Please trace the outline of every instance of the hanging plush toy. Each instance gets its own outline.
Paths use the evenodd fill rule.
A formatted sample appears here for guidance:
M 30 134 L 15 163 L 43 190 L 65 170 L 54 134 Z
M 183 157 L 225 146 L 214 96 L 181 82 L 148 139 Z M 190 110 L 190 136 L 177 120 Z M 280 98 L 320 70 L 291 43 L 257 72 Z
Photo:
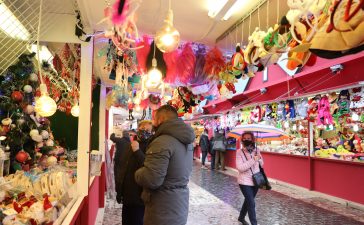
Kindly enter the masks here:
M 336 92 L 331 92 L 333 93 L 329 93 L 328 99 L 330 103 L 330 111 L 331 115 L 335 115 L 337 113 L 338 107 L 337 102 L 338 98 L 338 94 L 337 96 Z
M 218 79 L 218 76 L 220 72 L 224 69 L 225 65 L 225 61 L 221 51 L 216 47 L 207 52 L 207 53 L 205 57 L 204 74 L 205 73 L 212 79 Z
M 303 119 L 307 117 L 308 101 L 306 98 L 302 100 L 300 104 L 298 104 L 297 109 L 297 113 L 299 117 L 300 115 L 301 119 Z
M 285 118 L 284 116 L 285 104 L 281 102 L 281 103 L 278 104 L 277 109 L 277 119 L 280 120 L 284 120 Z
M 348 90 L 342 90 L 339 95 L 337 105 L 338 103 L 338 109 L 337 116 L 340 117 L 346 115 L 348 115 L 350 112 L 350 94 Z
M 294 119 L 296 116 L 294 101 L 292 100 L 288 100 L 285 107 L 285 112 L 286 112 L 284 116 L 285 116 L 286 119 Z
M 232 65 L 232 69 L 233 75 L 237 78 L 235 79 L 239 79 L 244 75 L 242 74 L 248 73 L 243 71 L 246 70 L 246 63 L 244 60 L 244 54 L 240 46 L 240 43 L 238 43 L 236 47 L 236 51 L 232 57 L 231 63 Z
M 308 102 L 308 112 L 307 110 L 308 117 L 310 121 L 314 121 L 317 117 L 318 103 L 316 99 L 317 98 L 311 98 Z
M 327 96 L 325 94 L 320 100 L 318 106 L 318 114 L 317 118 L 316 123 L 319 127 L 321 125 L 326 125 L 333 124 L 333 119 L 331 114 L 330 113 L 330 104 Z
M 350 92 L 350 98 L 351 102 L 350 104 L 350 108 L 353 109 L 363 108 L 364 106 L 364 88 L 360 87 L 356 87 L 358 88 L 352 88 Z
M 273 114 L 272 116 L 273 112 L 272 105 L 268 104 L 267 104 L 265 108 L 265 118 L 263 119 L 270 121 L 268 120 L 272 120 L 273 118 Z
M 250 121 L 252 123 L 259 123 L 261 120 L 262 119 L 261 108 L 260 106 L 256 106 L 251 112 Z
M 275 118 L 273 119 L 277 118 L 277 114 L 278 104 L 277 103 L 273 103 L 271 104 L 272 110 L 272 115 L 271 113 L 272 117 L 273 118 Z

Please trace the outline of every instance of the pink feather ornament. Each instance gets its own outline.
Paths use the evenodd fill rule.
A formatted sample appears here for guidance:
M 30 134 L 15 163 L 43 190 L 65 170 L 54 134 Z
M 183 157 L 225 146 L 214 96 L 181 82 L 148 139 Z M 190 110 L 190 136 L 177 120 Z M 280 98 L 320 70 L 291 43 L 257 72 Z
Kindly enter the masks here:
M 188 84 L 190 80 L 194 77 L 194 73 L 196 58 L 190 44 L 188 42 L 184 47 L 179 57 L 177 67 L 177 72 L 179 79 L 180 82 L 184 84 Z
M 212 79 L 217 78 L 218 78 L 218 74 L 222 71 L 225 65 L 225 61 L 223 56 L 220 50 L 216 47 L 212 49 L 206 54 L 205 60 L 204 71 L 204 72 L 209 75 Z
M 118 0 L 114 3 L 112 11 L 112 23 L 116 25 L 120 25 L 125 22 L 127 18 L 127 14 L 129 9 L 129 0 Z
M 164 53 L 163 56 L 164 60 L 166 63 L 167 69 L 166 76 L 164 80 L 164 82 L 171 84 L 174 84 L 176 80 L 177 76 L 177 62 L 179 54 L 178 50 L 174 50 L 174 51 L 168 53 Z
M 136 47 L 145 46 L 141 48 L 136 50 L 136 54 L 138 63 L 138 70 L 141 74 L 145 74 L 147 71 L 146 65 L 147 61 L 147 57 L 150 51 L 149 39 L 148 36 L 143 36 L 143 41 L 139 41 L 136 43 Z

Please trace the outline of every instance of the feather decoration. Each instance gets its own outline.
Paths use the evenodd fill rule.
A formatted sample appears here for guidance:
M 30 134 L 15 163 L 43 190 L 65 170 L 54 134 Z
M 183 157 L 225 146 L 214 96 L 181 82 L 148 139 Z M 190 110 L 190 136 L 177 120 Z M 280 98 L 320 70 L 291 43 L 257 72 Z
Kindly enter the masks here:
M 206 55 L 205 59 L 204 72 L 213 79 L 218 78 L 218 74 L 222 71 L 225 65 L 225 61 L 221 52 L 216 46 L 215 48 L 211 49 Z
M 192 49 L 191 44 L 187 43 L 183 48 L 183 49 L 178 59 L 177 69 L 177 73 L 179 78 L 179 81 L 184 84 L 187 84 L 193 78 L 194 74 L 194 73 L 196 58 Z
M 149 43 L 148 36 L 143 36 L 143 41 L 140 41 L 136 43 L 137 51 L 136 49 L 136 53 L 138 64 L 138 69 L 139 73 L 144 74 L 147 72 L 146 64 L 147 62 L 147 57 L 150 52 L 151 47 L 150 47 Z M 140 47 L 142 48 L 138 48 L 138 47 Z M 142 45 L 143 47 L 141 47 Z
M 113 8 L 112 19 L 112 23 L 116 25 L 120 25 L 125 22 L 127 18 L 127 14 L 129 9 L 129 1 L 127 0 L 118 0 L 114 3 Z
M 177 62 L 179 54 L 178 50 L 174 50 L 174 51 L 168 53 L 164 53 L 163 56 L 164 59 L 166 63 L 167 69 L 166 76 L 164 80 L 165 83 L 174 84 L 176 80 L 177 76 Z

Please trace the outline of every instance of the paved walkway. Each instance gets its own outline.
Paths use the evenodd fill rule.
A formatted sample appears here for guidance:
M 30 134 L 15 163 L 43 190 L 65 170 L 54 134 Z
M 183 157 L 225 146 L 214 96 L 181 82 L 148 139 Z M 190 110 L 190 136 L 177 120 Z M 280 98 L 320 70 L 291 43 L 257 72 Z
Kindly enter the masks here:
M 279 191 L 268 191 L 260 190 L 257 196 L 257 210 L 258 224 L 263 225 L 364 225 L 364 212 L 356 209 L 351 208 L 319 198 L 300 195 L 299 191 L 293 191 L 278 185 L 274 185 L 273 189 Z M 195 162 L 192 175 L 189 186 L 190 188 L 190 209 L 188 221 L 187 225 L 238 225 L 237 218 L 243 201 L 243 197 L 236 182 L 235 177 L 216 171 L 206 170 L 200 169 L 200 164 Z M 112 200 L 107 200 L 105 211 L 103 225 L 112 225 L 121 224 L 121 206 L 116 203 Z

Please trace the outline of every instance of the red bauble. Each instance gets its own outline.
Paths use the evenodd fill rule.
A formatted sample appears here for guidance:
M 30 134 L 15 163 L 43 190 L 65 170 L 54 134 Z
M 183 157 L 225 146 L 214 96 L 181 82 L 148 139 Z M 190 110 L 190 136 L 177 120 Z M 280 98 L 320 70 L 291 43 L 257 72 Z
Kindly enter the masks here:
M 11 95 L 12 100 L 16 102 L 21 102 L 23 98 L 23 94 L 19 91 L 14 91 Z
M 40 90 L 36 90 L 35 95 L 36 97 L 40 97 L 41 95 L 41 94 Z
M 29 155 L 28 154 L 28 153 L 23 150 L 22 150 L 18 152 L 16 156 L 16 160 L 21 163 L 23 163 L 27 160 Z

